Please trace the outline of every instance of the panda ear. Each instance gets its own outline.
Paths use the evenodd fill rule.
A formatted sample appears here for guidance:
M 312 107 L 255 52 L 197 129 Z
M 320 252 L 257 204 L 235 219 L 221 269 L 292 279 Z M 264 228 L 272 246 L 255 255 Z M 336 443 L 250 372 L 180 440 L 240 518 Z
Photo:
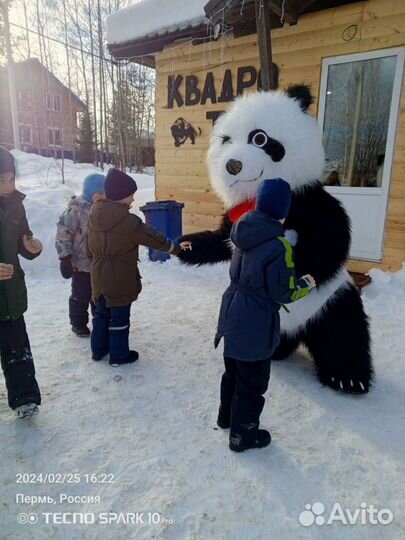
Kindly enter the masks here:
M 290 98 L 297 100 L 303 112 L 307 112 L 308 109 L 313 102 L 313 98 L 310 91 L 310 87 L 302 84 L 303 85 L 291 85 L 287 88 L 286 93 Z

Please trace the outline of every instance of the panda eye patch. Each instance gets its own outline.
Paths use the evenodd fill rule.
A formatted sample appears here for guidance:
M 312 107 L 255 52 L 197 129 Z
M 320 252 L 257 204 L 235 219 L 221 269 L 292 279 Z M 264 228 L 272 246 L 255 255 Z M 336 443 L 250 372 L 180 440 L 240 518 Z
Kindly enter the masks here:
M 268 141 L 268 137 L 266 133 L 263 131 L 257 131 L 253 136 L 251 142 L 256 146 L 262 148 L 266 145 Z
M 248 144 L 252 144 L 258 148 L 263 149 L 270 158 L 275 162 L 279 162 L 284 158 L 285 154 L 285 149 L 283 145 L 278 140 L 274 139 L 267 135 L 267 133 L 262 130 L 257 129 L 250 132 L 248 138 Z
M 222 144 L 229 143 L 231 142 L 231 137 L 227 135 L 221 135 L 220 137 L 222 140 Z

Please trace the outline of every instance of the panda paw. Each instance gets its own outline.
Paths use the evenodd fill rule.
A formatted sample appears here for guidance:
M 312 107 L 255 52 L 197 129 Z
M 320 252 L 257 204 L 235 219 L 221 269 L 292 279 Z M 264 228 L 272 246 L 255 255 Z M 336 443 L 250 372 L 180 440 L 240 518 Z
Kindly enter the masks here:
M 364 394 L 369 392 L 369 384 L 366 380 L 362 381 L 358 379 L 354 378 L 341 378 L 331 376 L 323 383 L 335 390 L 347 393 L 358 394 Z

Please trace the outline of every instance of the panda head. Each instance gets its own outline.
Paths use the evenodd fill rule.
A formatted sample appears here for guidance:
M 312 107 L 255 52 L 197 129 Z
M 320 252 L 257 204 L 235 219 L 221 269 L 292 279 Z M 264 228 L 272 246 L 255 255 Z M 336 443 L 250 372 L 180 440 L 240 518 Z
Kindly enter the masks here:
M 321 178 L 324 166 L 324 155 L 321 132 L 315 120 L 307 112 L 312 100 L 309 88 L 303 85 L 291 86 L 286 92 L 277 91 L 261 92 L 239 97 L 226 113 L 219 117 L 212 131 L 207 160 L 212 186 L 227 206 L 231 207 L 255 196 L 258 187 L 262 180 L 270 178 L 283 178 L 296 190 Z

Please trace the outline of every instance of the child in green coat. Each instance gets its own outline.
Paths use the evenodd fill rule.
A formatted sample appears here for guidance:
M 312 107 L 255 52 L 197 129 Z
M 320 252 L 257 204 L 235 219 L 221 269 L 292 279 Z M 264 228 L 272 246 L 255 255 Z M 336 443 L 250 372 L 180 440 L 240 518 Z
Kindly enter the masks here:
M 19 263 L 18 254 L 31 261 L 42 252 L 42 245 L 39 240 L 34 239 L 29 227 L 22 202 L 25 196 L 15 189 L 15 166 L 12 154 L 0 146 L 0 348 L 1 364 L 5 378 L 8 395 L 8 402 L 10 407 L 15 410 L 20 418 L 37 414 L 41 399 L 40 391 L 35 376 L 35 370 L 23 314 L 27 309 L 27 293 L 24 278 L 24 273 Z

